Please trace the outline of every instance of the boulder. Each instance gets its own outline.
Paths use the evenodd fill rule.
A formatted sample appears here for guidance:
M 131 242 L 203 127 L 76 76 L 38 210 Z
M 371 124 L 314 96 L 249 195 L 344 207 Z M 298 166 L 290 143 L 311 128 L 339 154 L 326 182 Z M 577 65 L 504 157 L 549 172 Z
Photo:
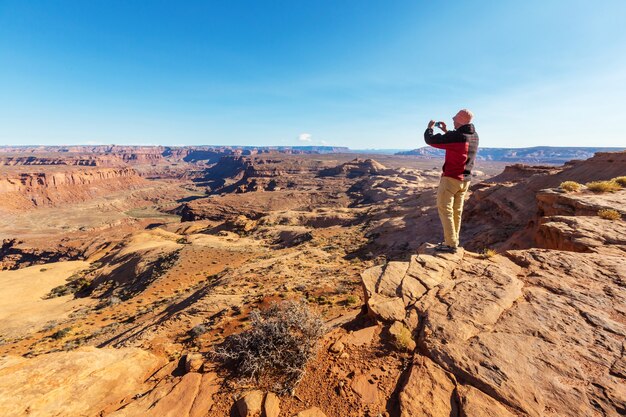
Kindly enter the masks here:
M 341 341 L 336 341 L 336 342 L 332 344 L 329 350 L 334 353 L 340 353 L 344 350 L 345 346 Z
M 198 372 L 202 367 L 204 363 L 204 357 L 199 353 L 190 353 L 185 356 L 185 370 L 188 372 Z
M 379 399 L 379 395 L 377 386 L 369 380 L 368 376 L 362 374 L 357 376 L 352 380 L 351 385 L 352 390 L 357 394 L 363 404 L 376 404 Z
M 271 392 L 266 393 L 265 401 L 263 407 L 265 417 L 278 417 L 280 413 L 280 401 L 277 395 Z
M 258 390 L 254 390 L 247 393 L 241 398 L 237 402 L 237 408 L 241 417 L 260 417 L 262 410 L 263 398 L 264 396 L 262 391 Z

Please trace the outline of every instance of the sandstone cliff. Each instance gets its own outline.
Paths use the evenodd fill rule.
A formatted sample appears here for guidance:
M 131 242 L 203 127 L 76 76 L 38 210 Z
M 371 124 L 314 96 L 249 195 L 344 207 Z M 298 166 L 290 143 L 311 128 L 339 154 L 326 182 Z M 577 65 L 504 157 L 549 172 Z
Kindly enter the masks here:
M 11 210 L 22 210 L 45 206 L 54 206 L 66 203 L 82 201 L 109 193 L 116 190 L 129 189 L 145 184 L 145 180 L 138 176 L 136 171 L 131 168 L 88 168 L 74 169 L 69 168 L 49 169 L 38 171 L 34 171 L 30 169 L 18 170 L 0 171 L 0 208 Z

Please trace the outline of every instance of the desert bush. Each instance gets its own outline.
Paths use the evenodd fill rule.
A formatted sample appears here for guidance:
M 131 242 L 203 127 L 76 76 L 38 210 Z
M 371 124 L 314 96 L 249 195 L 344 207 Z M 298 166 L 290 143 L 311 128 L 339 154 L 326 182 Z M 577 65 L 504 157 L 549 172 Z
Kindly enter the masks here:
M 359 299 L 359 298 L 353 295 L 349 295 L 346 299 L 345 301 L 346 305 L 353 305 L 358 303 Z
M 617 182 L 611 181 L 596 181 L 590 182 L 585 184 L 588 190 L 596 193 L 613 192 L 618 191 L 621 187 Z
M 598 211 L 598 216 L 604 219 L 611 220 L 617 220 L 621 219 L 621 213 L 616 210 L 610 209 L 602 209 Z
M 189 331 L 191 338 L 195 339 L 208 332 L 209 329 L 203 324 L 199 324 L 195 326 Z
M 276 383 L 275 389 L 283 393 L 288 392 L 294 388 L 303 376 L 306 364 L 314 353 L 318 340 L 324 333 L 323 323 L 319 315 L 310 310 L 305 302 L 291 300 L 273 304 L 265 311 L 254 310 L 250 315 L 251 327 L 241 333 L 229 336 L 224 343 L 212 352 L 212 356 L 233 372 L 236 376 L 253 379 L 267 378 Z
M 582 187 L 582 185 L 574 181 L 565 181 L 560 184 L 559 188 L 560 188 L 565 191 L 571 192 L 575 192 L 580 190 Z
M 615 182 L 620 185 L 620 187 L 625 188 L 626 188 L 626 176 L 621 176 L 619 177 L 613 178 L 611 181 Z
M 59 340 L 67 336 L 69 333 L 71 329 L 72 328 L 67 327 L 57 331 L 51 335 L 51 338 L 57 340 Z
M 47 294 L 44 297 L 44 299 L 49 299 L 77 293 L 83 291 L 89 287 L 90 281 L 85 278 L 81 276 L 73 276 L 67 279 L 71 281 L 66 284 L 55 287 Z
M 485 248 L 481 253 L 481 254 L 483 257 L 484 258 L 491 258 L 498 254 L 499 253 L 495 250 L 490 248 Z

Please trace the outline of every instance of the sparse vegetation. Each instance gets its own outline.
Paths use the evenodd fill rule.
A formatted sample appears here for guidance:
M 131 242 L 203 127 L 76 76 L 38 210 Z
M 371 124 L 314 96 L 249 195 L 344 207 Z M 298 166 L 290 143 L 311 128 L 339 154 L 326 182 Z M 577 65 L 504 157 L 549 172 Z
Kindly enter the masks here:
M 310 310 L 305 302 L 291 300 L 273 304 L 265 311 L 254 310 L 250 315 L 251 327 L 241 333 L 229 336 L 220 347 L 214 351 L 212 356 L 230 369 L 236 376 L 254 379 L 267 378 L 276 383 L 276 389 L 284 393 L 293 390 L 303 376 L 305 366 L 313 354 L 318 340 L 323 334 L 323 323 L 319 315 Z
M 189 331 L 190 336 L 194 339 L 196 339 L 209 331 L 207 330 L 209 330 L 206 325 L 202 324 L 199 324 L 195 326 Z
M 412 351 L 415 347 L 415 343 L 412 336 L 411 332 L 405 325 L 401 324 L 397 328 L 395 332 L 392 333 L 392 342 L 394 346 L 400 350 L 405 351 Z
M 598 216 L 604 219 L 609 220 L 618 220 L 622 218 L 621 213 L 616 210 L 610 209 L 602 209 L 598 211 Z
M 571 192 L 575 192 L 579 191 L 582 187 L 582 185 L 574 181 L 565 181 L 560 184 L 559 188 L 560 188 L 565 191 Z
M 614 178 L 610 181 L 613 181 L 620 185 L 620 187 L 625 188 L 626 188 L 626 176 L 621 176 L 619 177 Z
M 77 293 L 82 291 L 88 288 L 90 284 L 90 281 L 83 277 L 77 277 L 73 276 L 70 277 L 71 281 L 66 284 L 61 285 L 53 288 L 49 293 L 44 296 L 44 299 L 49 299 L 63 296 Z
M 50 337 L 55 340 L 59 340 L 62 339 L 68 335 L 71 330 L 71 328 L 67 327 L 62 329 L 61 329 L 52 334 Z
M 482 257 L 485 259 L 491 258 L 497 255 L 499 253 L 494 249 L 488 248 L 484 248 L 482 252 L 481 253 Z
M 349 295 L 346 299 L 345 301 L 346 305 L 353 305 L 357 304 L 359 300 L 358 297 L 357 297 L 353 295 Z
M 619 184 L 612 180 L 607 181 L 596 181 L 590 182 L 585 184 L 588 190 L 597 193 L 613 192 L 617 191 L 621 188 Z

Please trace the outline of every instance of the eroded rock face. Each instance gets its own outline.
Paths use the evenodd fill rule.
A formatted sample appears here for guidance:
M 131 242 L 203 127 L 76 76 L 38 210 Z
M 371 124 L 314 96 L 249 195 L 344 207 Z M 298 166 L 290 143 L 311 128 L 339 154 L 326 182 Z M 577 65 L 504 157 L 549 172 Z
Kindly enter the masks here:
M 626 222 L 606 220 L 596 216 L 578 216 L 574 217 L 564 216 L 553 216 L 541 219 L 535 235 L 535 245 L 541 248 L 554 249 L 577 252 L 593 252 L 612 253 L 618 255 L 623 254 L 626 250 Z
M 26 170 L 22 172 L 0 172 L 0 209 L 13 210 L 21 210 L 45 206 L 57 206 L 62 204 L 83 201 L 110 193 L 115 190 L 133 189 L 146 184 L 134 169 L 125 167 L 108 168 L 96 167 L 66 167 L 55 170 L 40 171 Z
M 144 381 L 156 370 L 164 364 L 163 360 L 146 351 L 134 348 L 116 349 L 83 348 L 72 352 L 57 352 L 30 359 L 19 357 L 5 357 L 0 362 L 0 409 L 3 415 L 44 417 L 97 415 L 101 411 L 113 406 L 118 407 L 123 400 L 140 392 L 146 388 Z
M 466 203 L 463 215 L 463 231 L 460 242 L 469 249 L 478 251 L 486 247 L 501 247 L 505 249 L 518 249 L 532 246 L 536 226 L 540 217 L 552 215 L 596 215 L 598 208 L 611 207 L 624 198 L 609 194 L 597 195 L 589 193 L 582 195 L 560 193 L 553 190 L 541 191 L 558 187 L 563 181 L 574 181 L 584 184 L 591 181 L 608 180 L 626 174 L 626 152 L 614 152 L 612 153 L 597 153 L 594 157 L 584 161 L 573 161 L 560 167 L 554 167 L 510 169 L 490 180 L 494 185 L 479 184 L 475 187 L 471 197 Z
M 470 253 L 459 255 L 439 255 L 426 246 L 408 262 L 375 267 L 363 272 L 362 279 L 370 313 L 378 319 L 387 320 L 386 310 L 381 310 L 378 299 L 384 297 L 402 304 L 404 311 L 394 313 L 417 332 L 418 354 L 400 396 L 402 415 L 469 415 L 582 416 L 617 416 L 626 409 L 626 391 L 622 368 L 626 330 L 626 304 L 624 293 L 626 278 L 626 258 L 610 252 L 594 253 L 578 253 L 539 249 L 521 250 L 487 259 Z

